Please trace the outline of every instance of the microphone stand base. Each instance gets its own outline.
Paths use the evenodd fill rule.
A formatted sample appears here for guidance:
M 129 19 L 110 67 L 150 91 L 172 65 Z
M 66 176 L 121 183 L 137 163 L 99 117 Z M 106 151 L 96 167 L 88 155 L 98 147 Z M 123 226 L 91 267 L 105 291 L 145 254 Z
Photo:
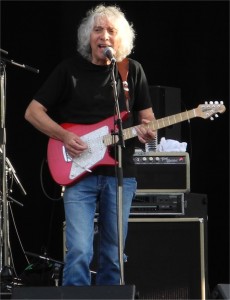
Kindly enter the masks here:
M 9 299 L 8 296 L 10 296 L 12 292 L 13 282 L 13 271 L 11 267 L 9 266 L 3 266 L 2 270 L 1 271 L 0 283 L 1 285 L 1 299 Z

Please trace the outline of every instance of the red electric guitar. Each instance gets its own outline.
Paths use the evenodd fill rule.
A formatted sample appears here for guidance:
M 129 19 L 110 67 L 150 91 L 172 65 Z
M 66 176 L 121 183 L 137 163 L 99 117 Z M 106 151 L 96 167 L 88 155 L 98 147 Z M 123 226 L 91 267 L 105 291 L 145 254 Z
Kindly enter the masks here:
M 61 124 L 62 127 L 82 137 L 82 140 L 88 144 L 88 149 L 79 156 L 72 159 L 68 154 L 62 142 L 52 138 L 49 139 L 47 152 L 48 164 L 51 174 L 55 182 L 61 185 L 66 186 L 73 184 L 79 180 L 88 172 L 92 172 L 93 169 L 101 165 L 115 165 L 117 162 L 109 155 L 107 147 L 115 143 L 117 139 L 111 133 L 114 128 L 114 117 L 110 117 L 98 123 L 91 125 L 66 123 Z M 226 109 L 222 102 L 209 102 L 211 103 L 200 104 L 197 108 L 153 121 L 145 125 L 140 125 L 156 130 L 190 119 L 197 117 L 200 117 L 205 119 L 209 118 L 218 113 L 223 113 Z M 131 127 L 123 130 L 124 140 L 125 140 L 138 136 L 135 127 Z M 125 112 L 120 115 L 124 118 Z

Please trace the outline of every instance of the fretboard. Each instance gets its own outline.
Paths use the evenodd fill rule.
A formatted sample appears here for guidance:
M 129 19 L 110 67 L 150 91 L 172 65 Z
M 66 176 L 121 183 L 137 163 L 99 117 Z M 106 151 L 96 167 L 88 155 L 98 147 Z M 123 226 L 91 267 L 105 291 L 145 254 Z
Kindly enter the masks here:
M 197 117 L 196 110 L 197 109 L 194 109 L 187 111 L 173 115 L 159 119 L 152 121 L 147 124 L 143 124 L 140 126 L 144 126 L 154 131 L 163 128 L 170 126 L 174 124 L 179 123 L 192 118 Z M 135 137 L 137 136 L 137 132 L 135 126 L 132 127 L 128 128 L 127 128 L 123 130 L 124 140 L 130 139 Z M 118 140 L 117 136 L 115 136 L 115 137 L 110 134 L 104 137 L 104 143 L 108 146 L 112 144 Z

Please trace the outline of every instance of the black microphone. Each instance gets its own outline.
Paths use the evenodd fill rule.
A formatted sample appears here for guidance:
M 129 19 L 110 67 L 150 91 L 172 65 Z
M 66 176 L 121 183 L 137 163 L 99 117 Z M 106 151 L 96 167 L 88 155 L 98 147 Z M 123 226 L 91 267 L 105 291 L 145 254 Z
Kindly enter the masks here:
M 117 62 L 116 61 L 116 60 L 113 54 L 114 51 L 113 48 L 109 47 L 107 47 L 103 50 L 105 51 L 103 52 L 105 57 L 106 57 L 113 63 Z

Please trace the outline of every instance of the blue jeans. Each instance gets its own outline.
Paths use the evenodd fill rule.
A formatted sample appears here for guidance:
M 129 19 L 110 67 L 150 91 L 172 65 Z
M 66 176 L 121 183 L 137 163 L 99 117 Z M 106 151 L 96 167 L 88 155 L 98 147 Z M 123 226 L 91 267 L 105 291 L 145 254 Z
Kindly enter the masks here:
M 91 175 L 81 180 L 78 184 L 65 188 L 64 198 L 64 202 L 66 225 L 66 246 L 67 250 L 64 267 L 62 285 L 91 285 L 91 279 L 90 264 L 93 257 L 94 221 L 97 204 L 99 204 L 99 240 L 98 267 L 96 277 L 96 285 L 120 285 L 120 279 L 119 240 L 118 238 L 117 215 L 117 181 L 115 177 L 96 175 L 98 176 Z M 123 178 L 122 212 L 123 234 L 123 246 L 125 246 L 125 240 L 127 235 L 128 225 L 128 220 L 130 211 L 131 203 L 135 193 L 137 184 L 135 178 Z

